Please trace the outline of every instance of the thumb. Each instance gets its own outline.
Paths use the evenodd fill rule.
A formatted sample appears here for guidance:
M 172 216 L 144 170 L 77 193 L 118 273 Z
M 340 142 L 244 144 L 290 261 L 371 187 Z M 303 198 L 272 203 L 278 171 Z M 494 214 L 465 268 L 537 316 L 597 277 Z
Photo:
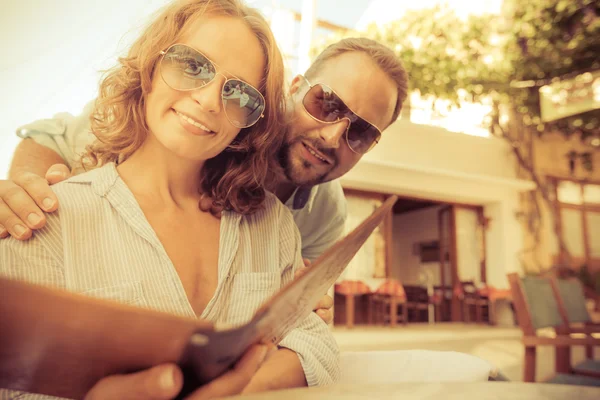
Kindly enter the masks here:
M 68 167 L 64 164 L 55 164 L 50 167 L 46 173 L 46 179 L 50 185 L 55 184 L 71 177 L 71 173 Z
M 127 400 L 166 400 L 175 398 L 175 397 L 182 387 L 183 377 L 178 367 L 172 364 L 164 364 L 139 372 L 130 374 L 109 376 L 99 381 L 86 395 L 85 400 L 110 400 L 114 399 Z

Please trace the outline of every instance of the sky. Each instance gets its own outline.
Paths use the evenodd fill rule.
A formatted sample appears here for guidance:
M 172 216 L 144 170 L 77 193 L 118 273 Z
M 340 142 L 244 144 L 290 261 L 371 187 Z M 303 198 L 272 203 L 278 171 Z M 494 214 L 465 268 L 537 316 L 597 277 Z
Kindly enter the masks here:
M 317 10 L 316 15 L 317 19 L 322 19 L 332 23 L 350 28 L 355 27 L 360 18 L 372 1 L 373 0 L 341 0 L 337 1 L 329 0 L 321 0 L 317 2 Z M 266 7 L 276 7 L 278 6 L 300 12 L 302 8 L 302 0 L 252 0 L 248 2 L 259 8 Z

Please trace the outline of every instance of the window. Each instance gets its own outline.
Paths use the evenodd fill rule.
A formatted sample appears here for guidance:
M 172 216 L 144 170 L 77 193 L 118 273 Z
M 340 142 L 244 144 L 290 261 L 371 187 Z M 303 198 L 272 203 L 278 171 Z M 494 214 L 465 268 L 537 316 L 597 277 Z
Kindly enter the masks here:
M 586 264 L 589 268 L 600 268 L 600 184 L 566 180 L 555 180 L 556 199 L 560 217 L 560 233 L 572 258 L 572 267 L 579 267 Z

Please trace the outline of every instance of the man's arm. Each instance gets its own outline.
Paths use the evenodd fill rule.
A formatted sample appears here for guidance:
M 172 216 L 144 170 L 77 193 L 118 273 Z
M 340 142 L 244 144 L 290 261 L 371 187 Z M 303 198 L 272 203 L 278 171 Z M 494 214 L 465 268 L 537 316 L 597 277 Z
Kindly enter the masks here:
M 59 182 L 70 176 L 70 166 L 77 162 L 78 153 L 95 139 L 90 130 L 90 116 L 94 105 L 93 101 L 88 103 L 81 114 L 76 116 L 66 113 L 57 114 L 54 118 L 38 120 L 17 129 L 17 135 L 24 139 L 18 146 L 13 158 L 9 174 L 11 181 L 0 181 L 0 239 L 10 235 L 19 240 L 30 239 L 33 230 L 43 228 L 45 221 L 44 212 L 53 212 L 59 207 L 54 196 L 48 185 Z M 53 174 L 49 167 L 55 165 L 59 171 Z
M 11 164 L 9 172 L 9 179 L 15 180 L 20 175 L 24 173 L 32 173 L 39 177 L 44 177 L 49 168 L 56 164 L 62 164 L 66 166 L 67 164 L 61 156 L 53 150 L 37 143 L 32 138 L 26 138 L 20 142 L 15 151 Z
M 10 235 L 19 240 L 25 240 L 30 238 L 33 230 L 42 228 L 46 222 L 45 212 L 54 212 L 58 207 L 58 201 L 54 193 L 49 187 L 49 183 L 56 183 L 69 177 L 70 172 L 61 156 L 52 150 L 35 142 L 31 139 L 24 139 L 17 147 L 10 168 L 9 177 L 13 180 L 0 180 L 0 239 Z

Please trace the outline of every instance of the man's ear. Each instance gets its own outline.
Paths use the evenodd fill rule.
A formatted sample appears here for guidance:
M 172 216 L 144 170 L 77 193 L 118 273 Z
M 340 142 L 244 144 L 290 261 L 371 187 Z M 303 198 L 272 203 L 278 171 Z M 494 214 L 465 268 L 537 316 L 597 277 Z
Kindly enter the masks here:
M 289 92 L 290 96 L 292 96 L 296 93 L 297 93 L 301 86 L 304 82 L 305 80 L 302 75 L 296 75 L 292 81 L 290 87 Z

